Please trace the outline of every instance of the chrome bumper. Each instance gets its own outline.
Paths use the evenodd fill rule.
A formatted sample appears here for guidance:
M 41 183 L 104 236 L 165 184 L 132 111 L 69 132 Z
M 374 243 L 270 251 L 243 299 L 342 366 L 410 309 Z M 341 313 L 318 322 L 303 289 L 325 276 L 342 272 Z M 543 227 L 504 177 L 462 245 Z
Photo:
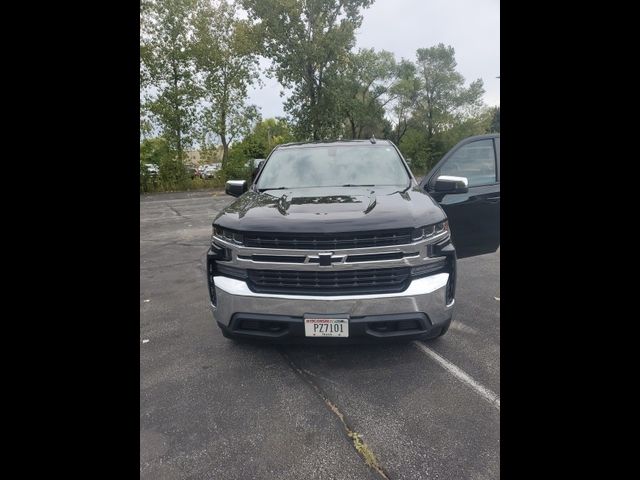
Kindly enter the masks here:
M 301 318 L 306 314 L 347 314 L 351 317 L 375 315 L 400 314 L 419 312 L 426 314 L 432 326 L 445 325 L 451 318 L 454 301 L 446 305 L 446 288 L 449 277 L 449 273 L 439 273 L 434 275 L 413 280 L 405 291 L 397 293 L 366 295 L 320 296 L 267 294 L 252 292 L 244 281 L 222 276 L 214 276 L 217 306 L 211 305 L 215 318 L 220 325 L 229 326 L 234 314 L 241 313 L 255 313 L 281 315 Z

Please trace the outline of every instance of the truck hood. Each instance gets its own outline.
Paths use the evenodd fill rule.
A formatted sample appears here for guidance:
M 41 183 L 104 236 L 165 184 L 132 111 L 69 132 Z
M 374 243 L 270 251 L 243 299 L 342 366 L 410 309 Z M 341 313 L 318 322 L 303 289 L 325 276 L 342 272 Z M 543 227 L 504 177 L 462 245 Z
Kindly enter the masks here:
M 425 192 L 416 186 L 400 190 L 396 187 L 384 187 L 332 187 L 272 190 L 261 192 L 248 191 L 223 210 L 214 220 L 214 224 L 233 230 L 248 231 L 314 233 L 330 233 L 407 228 L 414 228 L 438 222 L 444 219 L 445 215 L 440 206 Z

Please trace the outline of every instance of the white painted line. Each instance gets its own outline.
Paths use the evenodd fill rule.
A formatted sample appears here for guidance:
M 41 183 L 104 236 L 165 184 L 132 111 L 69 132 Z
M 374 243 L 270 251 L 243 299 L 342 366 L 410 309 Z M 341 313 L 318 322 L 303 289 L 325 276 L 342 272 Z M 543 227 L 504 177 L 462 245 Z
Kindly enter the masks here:
M 475 391 L 491 404 L 499 411 L 500 409 L 500 397 L 496 394 L 476 381 L 470 376 L 455 365 L 450 362 L 439 355 L 434 351 L 419 341 L 414 341 L 413 343 L 417 348 L 437 362 L 459 380 L 473 388 Z

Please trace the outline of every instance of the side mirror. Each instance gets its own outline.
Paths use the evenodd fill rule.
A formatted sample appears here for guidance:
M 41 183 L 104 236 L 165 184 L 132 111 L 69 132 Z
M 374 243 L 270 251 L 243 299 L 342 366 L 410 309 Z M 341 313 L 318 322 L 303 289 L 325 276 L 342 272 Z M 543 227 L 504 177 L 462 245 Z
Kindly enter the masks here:
M 252 182 L 256 180 L 255 179 L 257 175 L 261 169 L 264 163 L 264 160 L 263 160 L 258 163 L 258 164 L 254 169 L 252 173 Z
M 452 176 L 442 175 L 437 178 L 433 189 L 437 192 L 453 194 L 459 194 L 468 192 L 468 179 L 465 177 Z
M 240 196 L 247 191 L 247 180 L 230 180 L 226 182 L 225 193 L 231 195 L 235 197 L 239 197 Z

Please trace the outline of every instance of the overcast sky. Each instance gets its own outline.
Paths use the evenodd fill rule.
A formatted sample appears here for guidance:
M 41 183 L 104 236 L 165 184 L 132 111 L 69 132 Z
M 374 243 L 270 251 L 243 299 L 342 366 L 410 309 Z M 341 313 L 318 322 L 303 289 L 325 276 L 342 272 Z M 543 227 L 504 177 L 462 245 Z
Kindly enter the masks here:
M 484 101 L 491 106 L 500 104 L 500 79 L 495 78 L 500 75 L 500 17 L 499 0 L 376 0 L 370 8 L 363 10 L 363 22 L 356 34 L 356 48 L 371 48 L 393 52 L 397 60 L 403 57 L 415 61 L 415 53 L 418 48 L 426 48 L 442 43 L 454 47 L 458 71 L 464 76 L 467 85 L 474 80 L 482 78 L 485 90 Z M 250 102 L 260 106 L 263 118 L 283 116 L 283 98 L 278 94 L 282 89 L 276 80 L 263 77 L 264 87 L 250 89 Z M 263 68 L 268 66 L 270 62 L 264 61 Z

